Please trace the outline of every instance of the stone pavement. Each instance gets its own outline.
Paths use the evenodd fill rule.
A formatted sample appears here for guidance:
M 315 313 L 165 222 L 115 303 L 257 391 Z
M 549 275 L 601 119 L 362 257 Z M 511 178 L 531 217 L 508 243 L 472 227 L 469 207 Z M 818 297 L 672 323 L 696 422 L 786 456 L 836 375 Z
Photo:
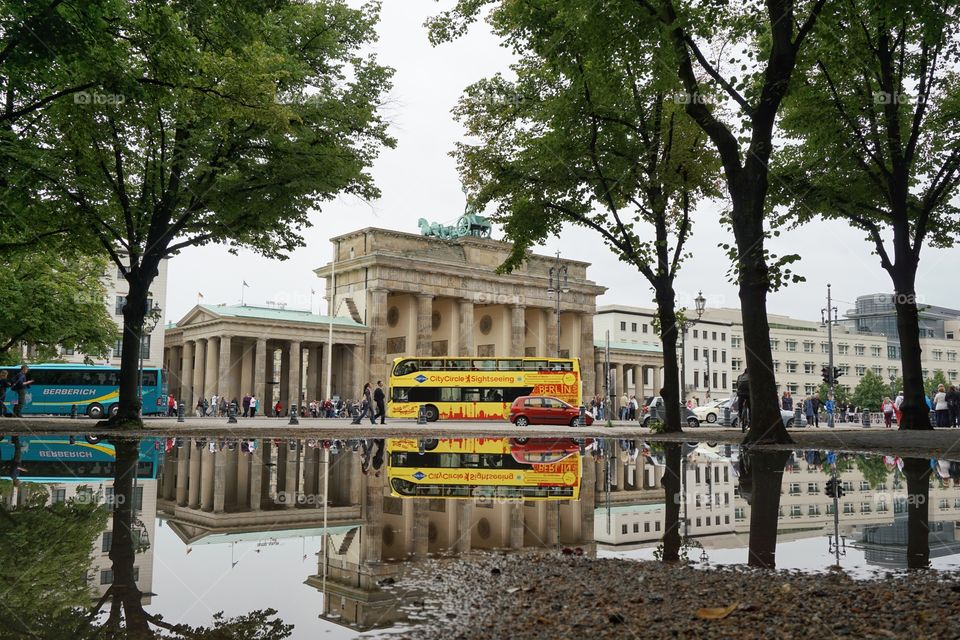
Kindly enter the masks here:
M 288 418 L 257 417 L 252 419 L 239 418 L 237 424 L 227 424 L 227 418 L 188 418 L 180 424 L 173 418 L 145 418 L 145 428 L 135 433 L 142 436 L 265 437 L 282 437 L 340 439 L 370 436 L 387 437 L 513 437 L 520 435 L 520 430 L 507 422 L 443 421 L 421 425 L 412 420 L 388 420 L 386 425 L 372 425 L 367 421 L 360 425 L 351 425 L 349 419 L 323 419 L 301 418 L 298 425 L 288 425 Z M 794 445 L 757 445 L 765 449 L 829 449 L 897 455 L 960 459 L 960 429 L 942 429 L 910 432 L 880 427 L 868 428 L 845 424 L 832 429 L 826 427 L 790 429 Z M 632 422 L 615 422 L 612 428 L 596 422 L 592 427 L 571 428 L 567 426 L 530 425 L 521 432 L 528 437 L 588 437 L 641 438 L 648 442 L 668 442 L 693 441 L 738 444 L 743 436 L 737 428 L 700 428 L 687 430 L 682 434 L 654 434 Z M 76 419 L 33 417 L 21 419 L 9 418 L 0 419 L 0 434 L 73 434 L 96 433 L 107 435 L 115 432 L 97 427 L 97 422 L 85 417 Z

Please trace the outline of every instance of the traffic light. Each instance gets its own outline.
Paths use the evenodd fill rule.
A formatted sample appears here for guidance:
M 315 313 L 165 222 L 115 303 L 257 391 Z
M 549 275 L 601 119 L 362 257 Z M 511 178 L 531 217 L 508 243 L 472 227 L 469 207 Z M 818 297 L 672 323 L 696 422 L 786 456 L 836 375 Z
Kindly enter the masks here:
M 840 498 L 844 497 L 845 493 L 842 485 L 843 484 L 838 481 L 834 481 L 836 482 L 836 498 Z
M 834 367 L 833 371 L 833 375 L 834 383 L 840 378 L 843 373 L 840 367 Z
M 838 497 L 837 492 L 839 488 L 838 483 L 836 479 L 830 478 L 826 483 L 825 491 L 825 495 L 828 497 L 834 498 Z
M 822 373 L 822 378 L 824 382 L 829 384 L 830 380 L 830 376 L 829 367 L 824 366 L 821 371 Z

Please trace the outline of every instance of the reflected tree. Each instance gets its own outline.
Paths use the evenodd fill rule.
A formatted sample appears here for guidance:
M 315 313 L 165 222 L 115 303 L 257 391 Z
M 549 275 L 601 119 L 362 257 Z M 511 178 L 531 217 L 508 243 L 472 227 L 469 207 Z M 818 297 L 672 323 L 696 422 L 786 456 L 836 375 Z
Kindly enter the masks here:
M 790 456 L 790 451 L 767 451 L 743 450 L 741 454 L 741 464 L 740 473 L 741 493 L 751 506 L 748 566 L 771 569 L 775 568 L 776 549 L 782 478 L 785 466 Z
M 907 509 L 908 521 L 907 544 L 907 568 L 912 569 L 920 569 L 928 567 L 929 561 L 929 496 L 930 478 L 932 469 L 928 459 L 912 458 L 904 458 L 903 472 L 907 479 Z
M 680 527 L 680 507 L 682 499 L 681 464 L 682 455 L 680 443 L 666 443 L 665 447 L 666 453 L 666 467 L 662 482 L 665 494 L 665 505 L 663 547 L 662 561 L 667 562 L 675 562 L 679 560 L 681 542 Z

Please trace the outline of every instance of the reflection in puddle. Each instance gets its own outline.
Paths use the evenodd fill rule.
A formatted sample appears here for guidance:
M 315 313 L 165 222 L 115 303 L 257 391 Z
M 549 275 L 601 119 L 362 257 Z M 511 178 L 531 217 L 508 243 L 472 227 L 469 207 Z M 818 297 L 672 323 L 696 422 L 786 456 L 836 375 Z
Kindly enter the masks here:
M 94 603 L 104 607 L 92 625 L 106 624 L 117 600 L 126 627 L 156 632 L 165 624 L 269 626 L 271 620 L 294 625 L 294 638 L 326 631 L 337 637 L 399 629 L 415 634 L 417 625 L 447 614 L 417 569 L 425 558 L 444 559 L 428 565 L 436 581 L 454 579 L 455 563 L 482 564 L 509 554 L 514 564 L 551 558 L 649 560 L 676 557 L 702 569 L 729 564 L 822 571 L 836 564 L 857 578 L 918 565 L 952 570 L 960 567 L 960 463 L 944 460 L 910 459 L 820 451 L 764 452 L 694 443 L 650 447 L 639 441 L 604 439 L 397 439 L 371 440 L 146 438 L 138 441 L 90 442 L 78 437 L 22 437 L 0 441 L 0 497 L 7 518 L 0 519 L 4 551 L 15 554 L 26 575 L 37 576 L 50 569 L 52 558 L 79 578 L 51 586 L 37 577 L 23 592 L 25 620 L 17 637 L 41 636 L 62 623 L 61 614 L 79 624 Z M 70 534 L 53 552 L 42 547 L 54 528 Z M 35 527 L 35 543 L 21 535 L 19 527 Z M 520 598 L 525 585 L 512 585 Z M 226 622 L 212 617 L 223 609 Z

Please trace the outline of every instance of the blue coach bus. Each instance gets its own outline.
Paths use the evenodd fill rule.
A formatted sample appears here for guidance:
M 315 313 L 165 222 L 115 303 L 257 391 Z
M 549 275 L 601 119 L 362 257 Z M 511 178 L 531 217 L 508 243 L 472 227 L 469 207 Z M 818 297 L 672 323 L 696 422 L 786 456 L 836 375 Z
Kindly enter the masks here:
M 19 473 L 20 482 L 62 483 L 75 481 L 106 480 L 114 478 L 116 454 L 113 444 L 106 442 L 87 442 L 80 435 L 71 442 L 70 436 L 19 436 L 21 460 L 20 465 L 27 470 Z M 156 438 L 142 438 L 140 442 L 136 477 L 142 479 L 156 479 L 164 454 L 163 440 Z M 15 455 L 12 437 L 8 435 L 0 443 L 0 479 L 10 478 L 9 466 Z
M 114 415 L 118 409 L 119 389 L 119 368 L 104 365 L 62 364 L 30 364 L 29 378 L 34 381 L 26 391 L 26 401 L 22 415 L 70 415 L 72 406 L 76 405 L 78 414 L 100 419 L 106 415 Z M 166 381 L 163 370 L 155 368 L 143 368 L 143 415 L 166 413 Z M 4 400 L 7 413 L 11 412 L 18 394 L 9 389 Z M 11 377 L 18 371 L 19 367 L 5 367 Z

